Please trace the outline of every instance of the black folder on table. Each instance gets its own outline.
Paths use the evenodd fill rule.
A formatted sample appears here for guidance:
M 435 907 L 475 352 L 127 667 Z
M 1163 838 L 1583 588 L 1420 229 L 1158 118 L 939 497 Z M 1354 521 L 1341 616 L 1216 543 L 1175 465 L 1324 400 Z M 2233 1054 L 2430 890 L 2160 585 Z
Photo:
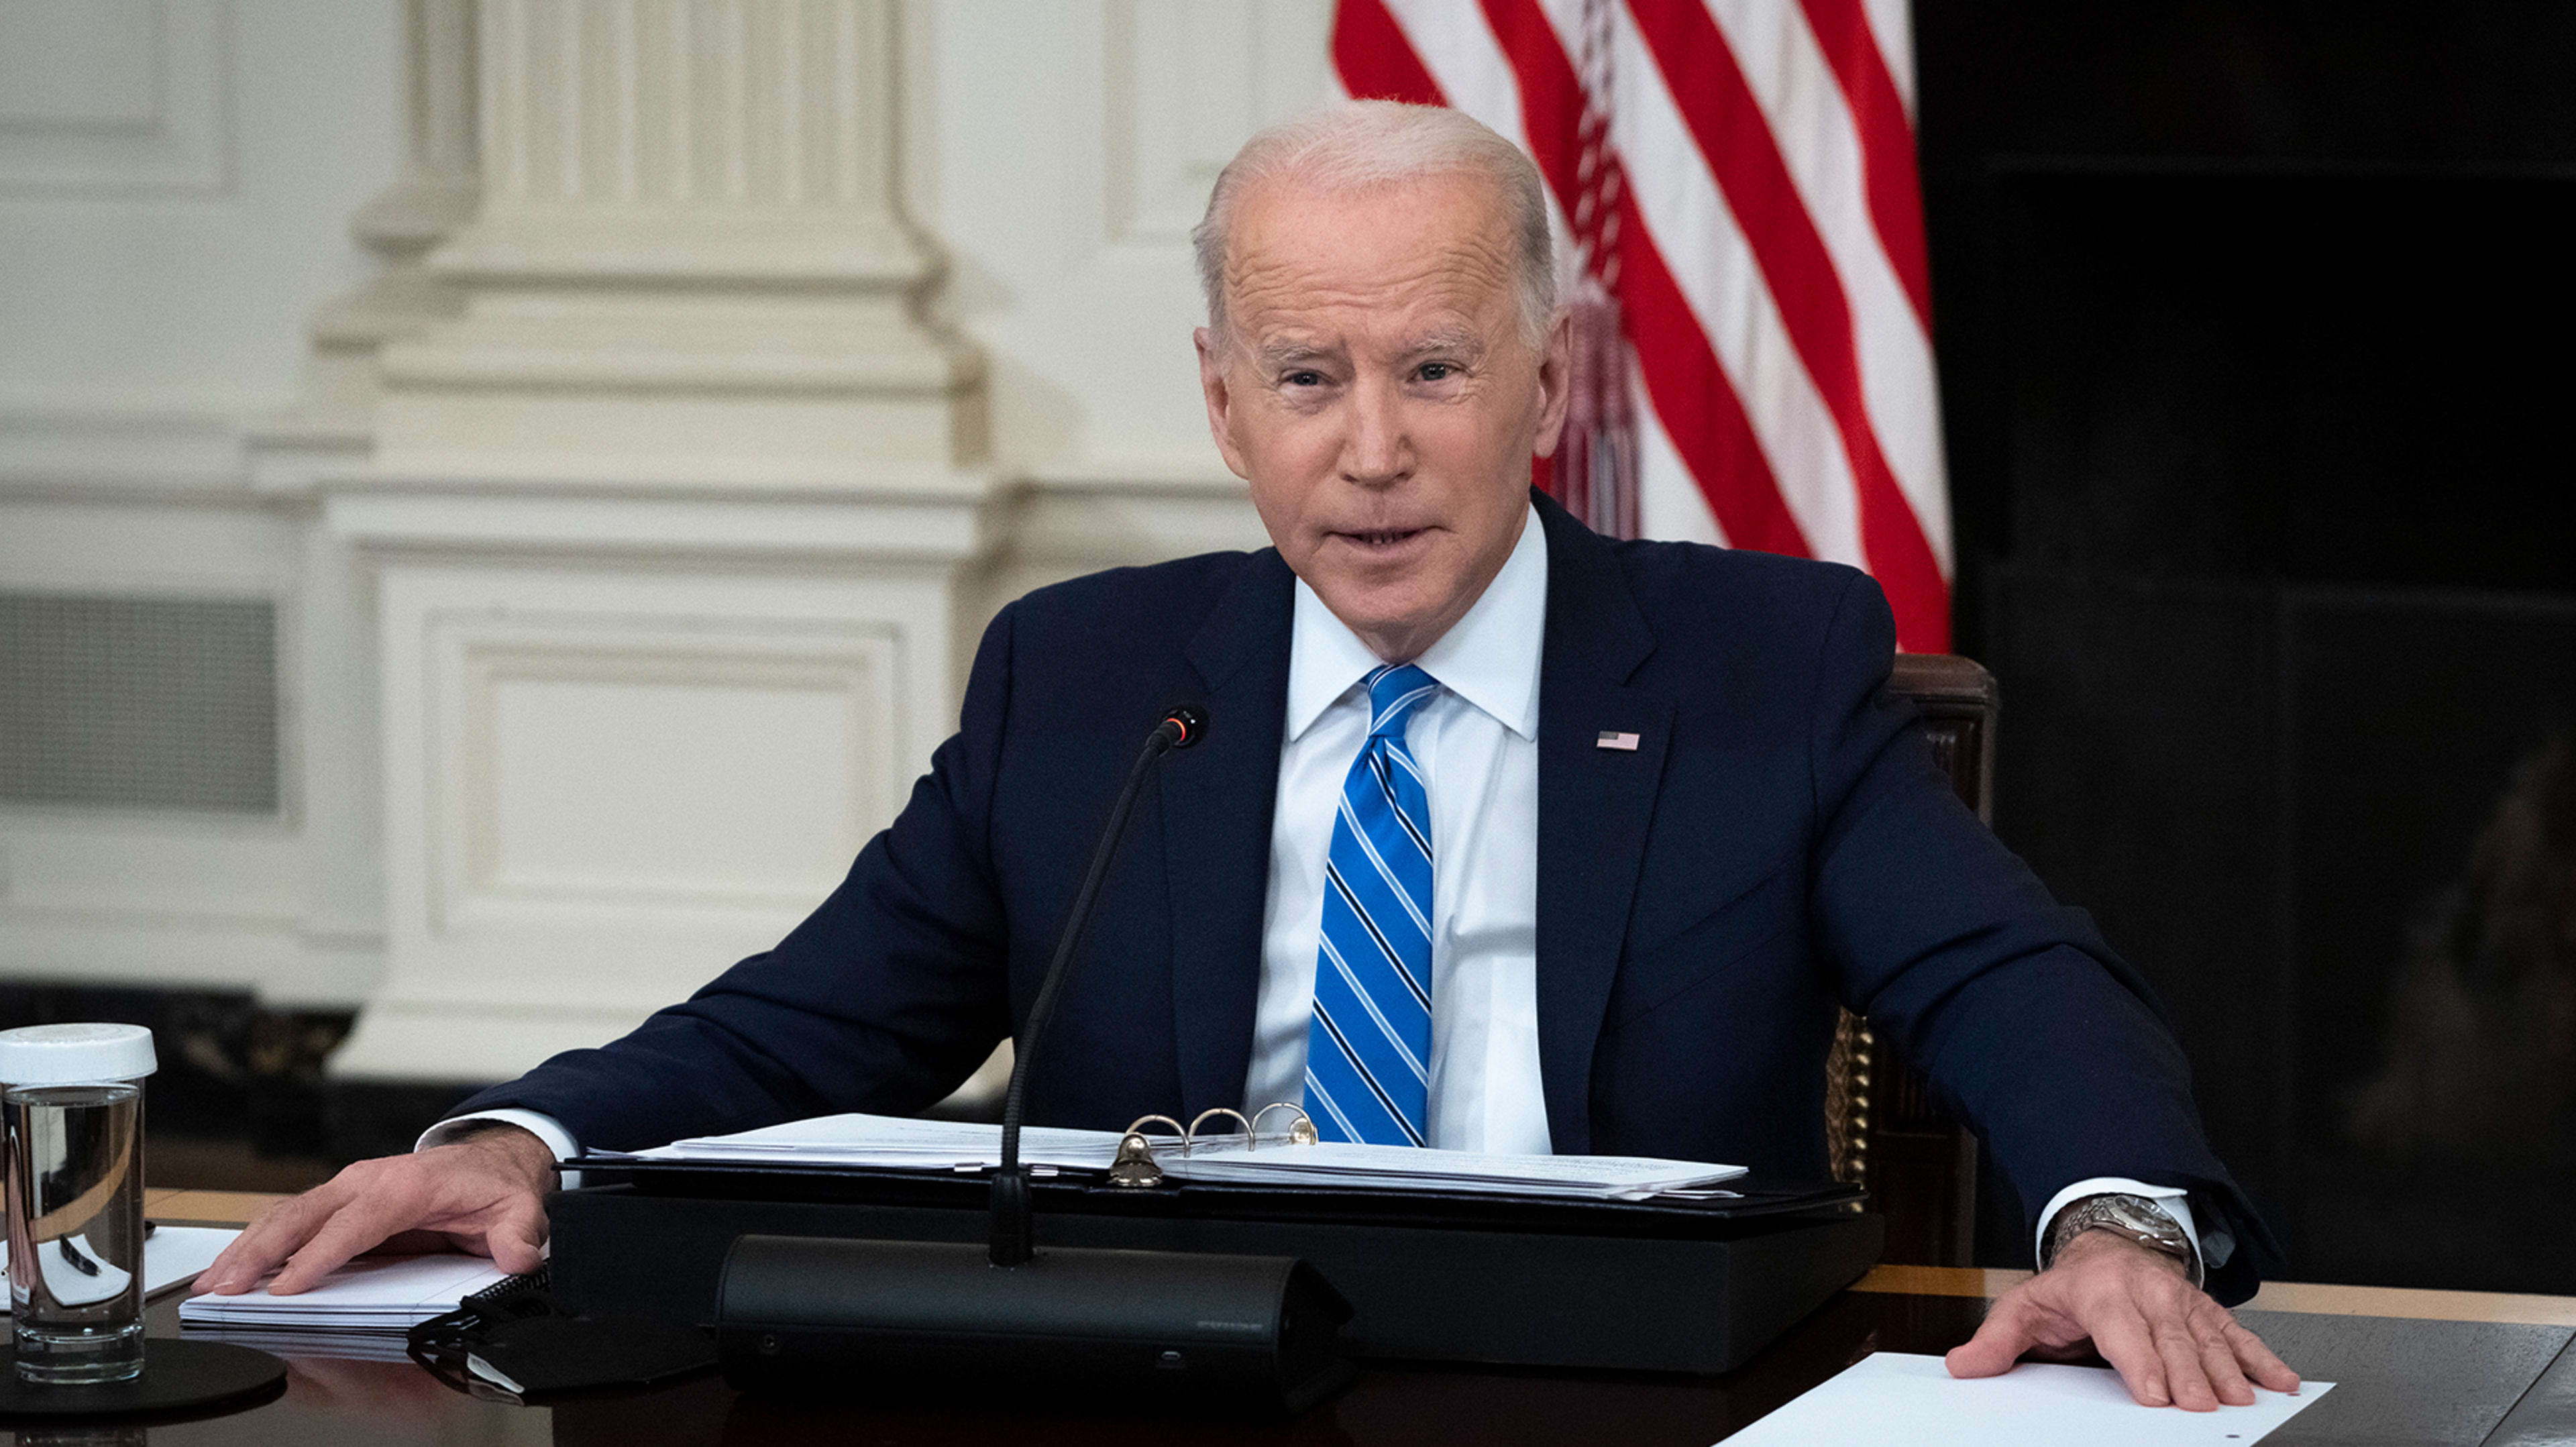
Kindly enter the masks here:
M 1303 1258 L 1353 1305 L 1343 1347 L 1360 1357 L 1711 1373 L 1730 1371 L 1872 1266 L 1882 1243 L 1880 1218 L 1861 1214 L 1858 1187 L 1739 1177 L 1721 1199 L 1618 1201 L 1425 1190 L 1171 1182 L 1141 1190 L 1111 1186 L 1097 1173 L 1068 1170 L 1034 1182 L 1038 1245 L 1192 1251 Z M 989 1174 L 817 1165 L 642 1160 L 626 1156 L 570 1162 L 587 1184 L 552 1197 L 552 1273 L 558 1297 L 576 1311 L 639 1313 L 690 1325 L 713 1322 L 725 1252 L 744 1233 L 980 1243 L 989 1235 Z

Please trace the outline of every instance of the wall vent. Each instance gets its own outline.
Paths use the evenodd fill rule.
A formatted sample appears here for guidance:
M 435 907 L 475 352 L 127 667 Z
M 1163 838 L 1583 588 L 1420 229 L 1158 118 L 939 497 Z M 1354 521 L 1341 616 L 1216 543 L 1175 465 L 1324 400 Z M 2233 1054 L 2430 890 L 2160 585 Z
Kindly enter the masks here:
M 279 809 L 276 605 L 268 600 L 82 596 L 0 591 L 0 803 L 266 813 Z

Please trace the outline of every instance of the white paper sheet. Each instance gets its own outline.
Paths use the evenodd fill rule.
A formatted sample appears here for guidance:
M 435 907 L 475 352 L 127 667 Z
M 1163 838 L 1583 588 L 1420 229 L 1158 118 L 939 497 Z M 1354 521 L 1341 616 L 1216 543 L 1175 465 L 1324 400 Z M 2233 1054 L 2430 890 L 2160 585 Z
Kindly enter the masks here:
M 266 1280 L 246 1293 L 194 1296 L 181 1303 L 180 1316 L 184 1325 L 221 1325 L 237 1328 L 277 1327 L 306 1331 L 368 1331 L 400 1334 L 416 1323 L 457 1308 L 464 1296 L 500 1283 L 506 1276 L 485 1257 L 451 1253 L 359 1258 L 329 1274 L 309 1292 L 277 1297 L 266 1292 Z
M 1878 1353 L 1855 1365 L 1726 1440 L 1723 1447 L 1817 1447 L 1821 1444 L 1899 1442 L 1914 1447 L 2057 1447 L 2073 1442 L 2088 1447 L 2242 1447 L 2260 1440 L 2331 1389 L 2334 1383 L 2307 1381 L 2295 1395 L 2256 1388 L 2256 1403 L 2204 1413 L 2141 1406 L 2133 1401 L 2113 1370 L 2026 1362 L 1997 1378 L 1953 1380 L 1940 1356 Z
M 156 1226 L 145 1242 L 145 1287 L 147 1298 L 190 1280 L 205 1269 L 240 1232 L 230 1228 Z M 101 1293 L 94 1299 L 102 1299 L 125 1286 L 120 1270 L 110 1290 Z M 6 1241 L 0 1241 L 0 1278 L 5 1278 L 7 1259 Z M 0 1319 L 7 1315 L 11 1307 L 5 1293 L 0 1293 Z

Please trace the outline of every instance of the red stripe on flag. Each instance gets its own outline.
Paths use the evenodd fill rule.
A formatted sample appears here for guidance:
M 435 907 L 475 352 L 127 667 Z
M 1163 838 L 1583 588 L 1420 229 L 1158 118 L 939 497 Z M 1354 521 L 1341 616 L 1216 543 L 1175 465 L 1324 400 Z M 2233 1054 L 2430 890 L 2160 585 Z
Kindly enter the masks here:
M 1794 187 L 1773 134 L 1728 44 L 1700 0 L 1631 0 L 1630 10 L 1679 110 L 1742 229 L 1797 351 L 1840 434 L 1856 483 L 1862 547 L 1871 572 L 1886 590 L 1897 620 L 1901 646 L 1915 652 L 1946 648 L 1948 591 L 1925 535 L 1898 487 L 1866 415 L 1849 304 L 1823 242 Z
M 1517 79 L 1523 131 L 1530 150 L 1571 224 L 1579 193 L 1579 126 L 1585 103 L 1577 78 L 1557 34 L 1536 0 L 1481 0 L 1483 13 Z
M 1446 105 L 1445 96 L 1381 0 L 1341 0 L 1337 6 L 1331 43 L 1332 55 L 1345 89 L 1356 99 L 1388 99 L 1424 105 Z
M 1629 194 L 1620 196 L 1620 300 L 1630 341 L 1635 346 L 1649 399 L 1731 546 L 1810 557 L 1811 549 L 1789 511 L 1738 397 L 1697 324 Z M 1565 211 L 1572 216 L 1578 196 L 1576 125 L 1583 104 L 1579 83 L 1560 39 L 1535 0 L 1482 0 L 1485 14 L 1515 72 L 1532 152 Z
M 1620 199 L 1621 257 L 1618 298 L 1651 403 L 1682 461 L 1691 472 L 1730 546 L 1797 556 L 1812 556 L 1812 550 L 1789 510 L 1738 397 L 1646 227 L 1631 192 Z
M 1867 204 L 1881 244 L 1927 335 L 1930 331 L 1928 256 L 1914 136 L 1884 56 L 1870 32 L 1861 0 L 1801 0 L 1812 31 L 1845 96 L 1860 142 Z

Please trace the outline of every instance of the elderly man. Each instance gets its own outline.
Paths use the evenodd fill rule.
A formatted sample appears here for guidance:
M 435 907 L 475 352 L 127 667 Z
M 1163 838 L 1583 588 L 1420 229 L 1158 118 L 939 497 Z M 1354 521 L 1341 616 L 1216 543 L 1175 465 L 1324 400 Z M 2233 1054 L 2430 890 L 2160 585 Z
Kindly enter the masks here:
M 2203 1140 L 2180 1055 L 2132 974 L 1957 804 L 1905 709 L 1886 695 L 1893 631 L 1877 588 L 1850 569 L 1754 554 L 1597 538 L 1526 487 L 1528 459 L 1555 446 L 1568 372 L 1538 174 L 1513 147 L 1458 113 L 1374 103 L 1346 107 L 1256 136 L 1219 179 L 1198 237 L 1210 322 L 1196 337 L 1210 428 L 1277 546 L 1077 579 L 1013 603 L 987 631 L 954 738 L 833 897 L 787 939 L 605 1049 L 562 1055 L 432 1131 L 414 1155 L 362 1163 L 265 1217 L 199 1279 L 200 1288 L 297 1290 L 379 1241 L 455 1243 L 529 1270 L 544 1240 L 542 1192 L 575 1142 L 620 1149 L 835 1111 L 913 1112 L 942 1096 L 1023 1018 L 1124 763 L 1163 708 L 1194 701 L 1210 714 L 1206 742 L 1167 761 L 1102 896 L 1085 961 L 1030 1083 L 1033 1120 L 1116 1129 L 1142 1113 L 1301 1100 L 1329 1136 L 1487 1151 L 1648 1152 L 1820 1178 L 1822 1065 L 1837 998 L 1898 1039 L 1985 1136 L 2040 1226 L 2044 1271 L 2006 1296 L 1951 1364 L 1962 1376 L 1999 1373 L 2025 1352 L 2099 1348 L 2142 1402 L 2204 1409 L 2297 1379 L 2196 1283 L 2249 1293 L 2263 1232 Z

